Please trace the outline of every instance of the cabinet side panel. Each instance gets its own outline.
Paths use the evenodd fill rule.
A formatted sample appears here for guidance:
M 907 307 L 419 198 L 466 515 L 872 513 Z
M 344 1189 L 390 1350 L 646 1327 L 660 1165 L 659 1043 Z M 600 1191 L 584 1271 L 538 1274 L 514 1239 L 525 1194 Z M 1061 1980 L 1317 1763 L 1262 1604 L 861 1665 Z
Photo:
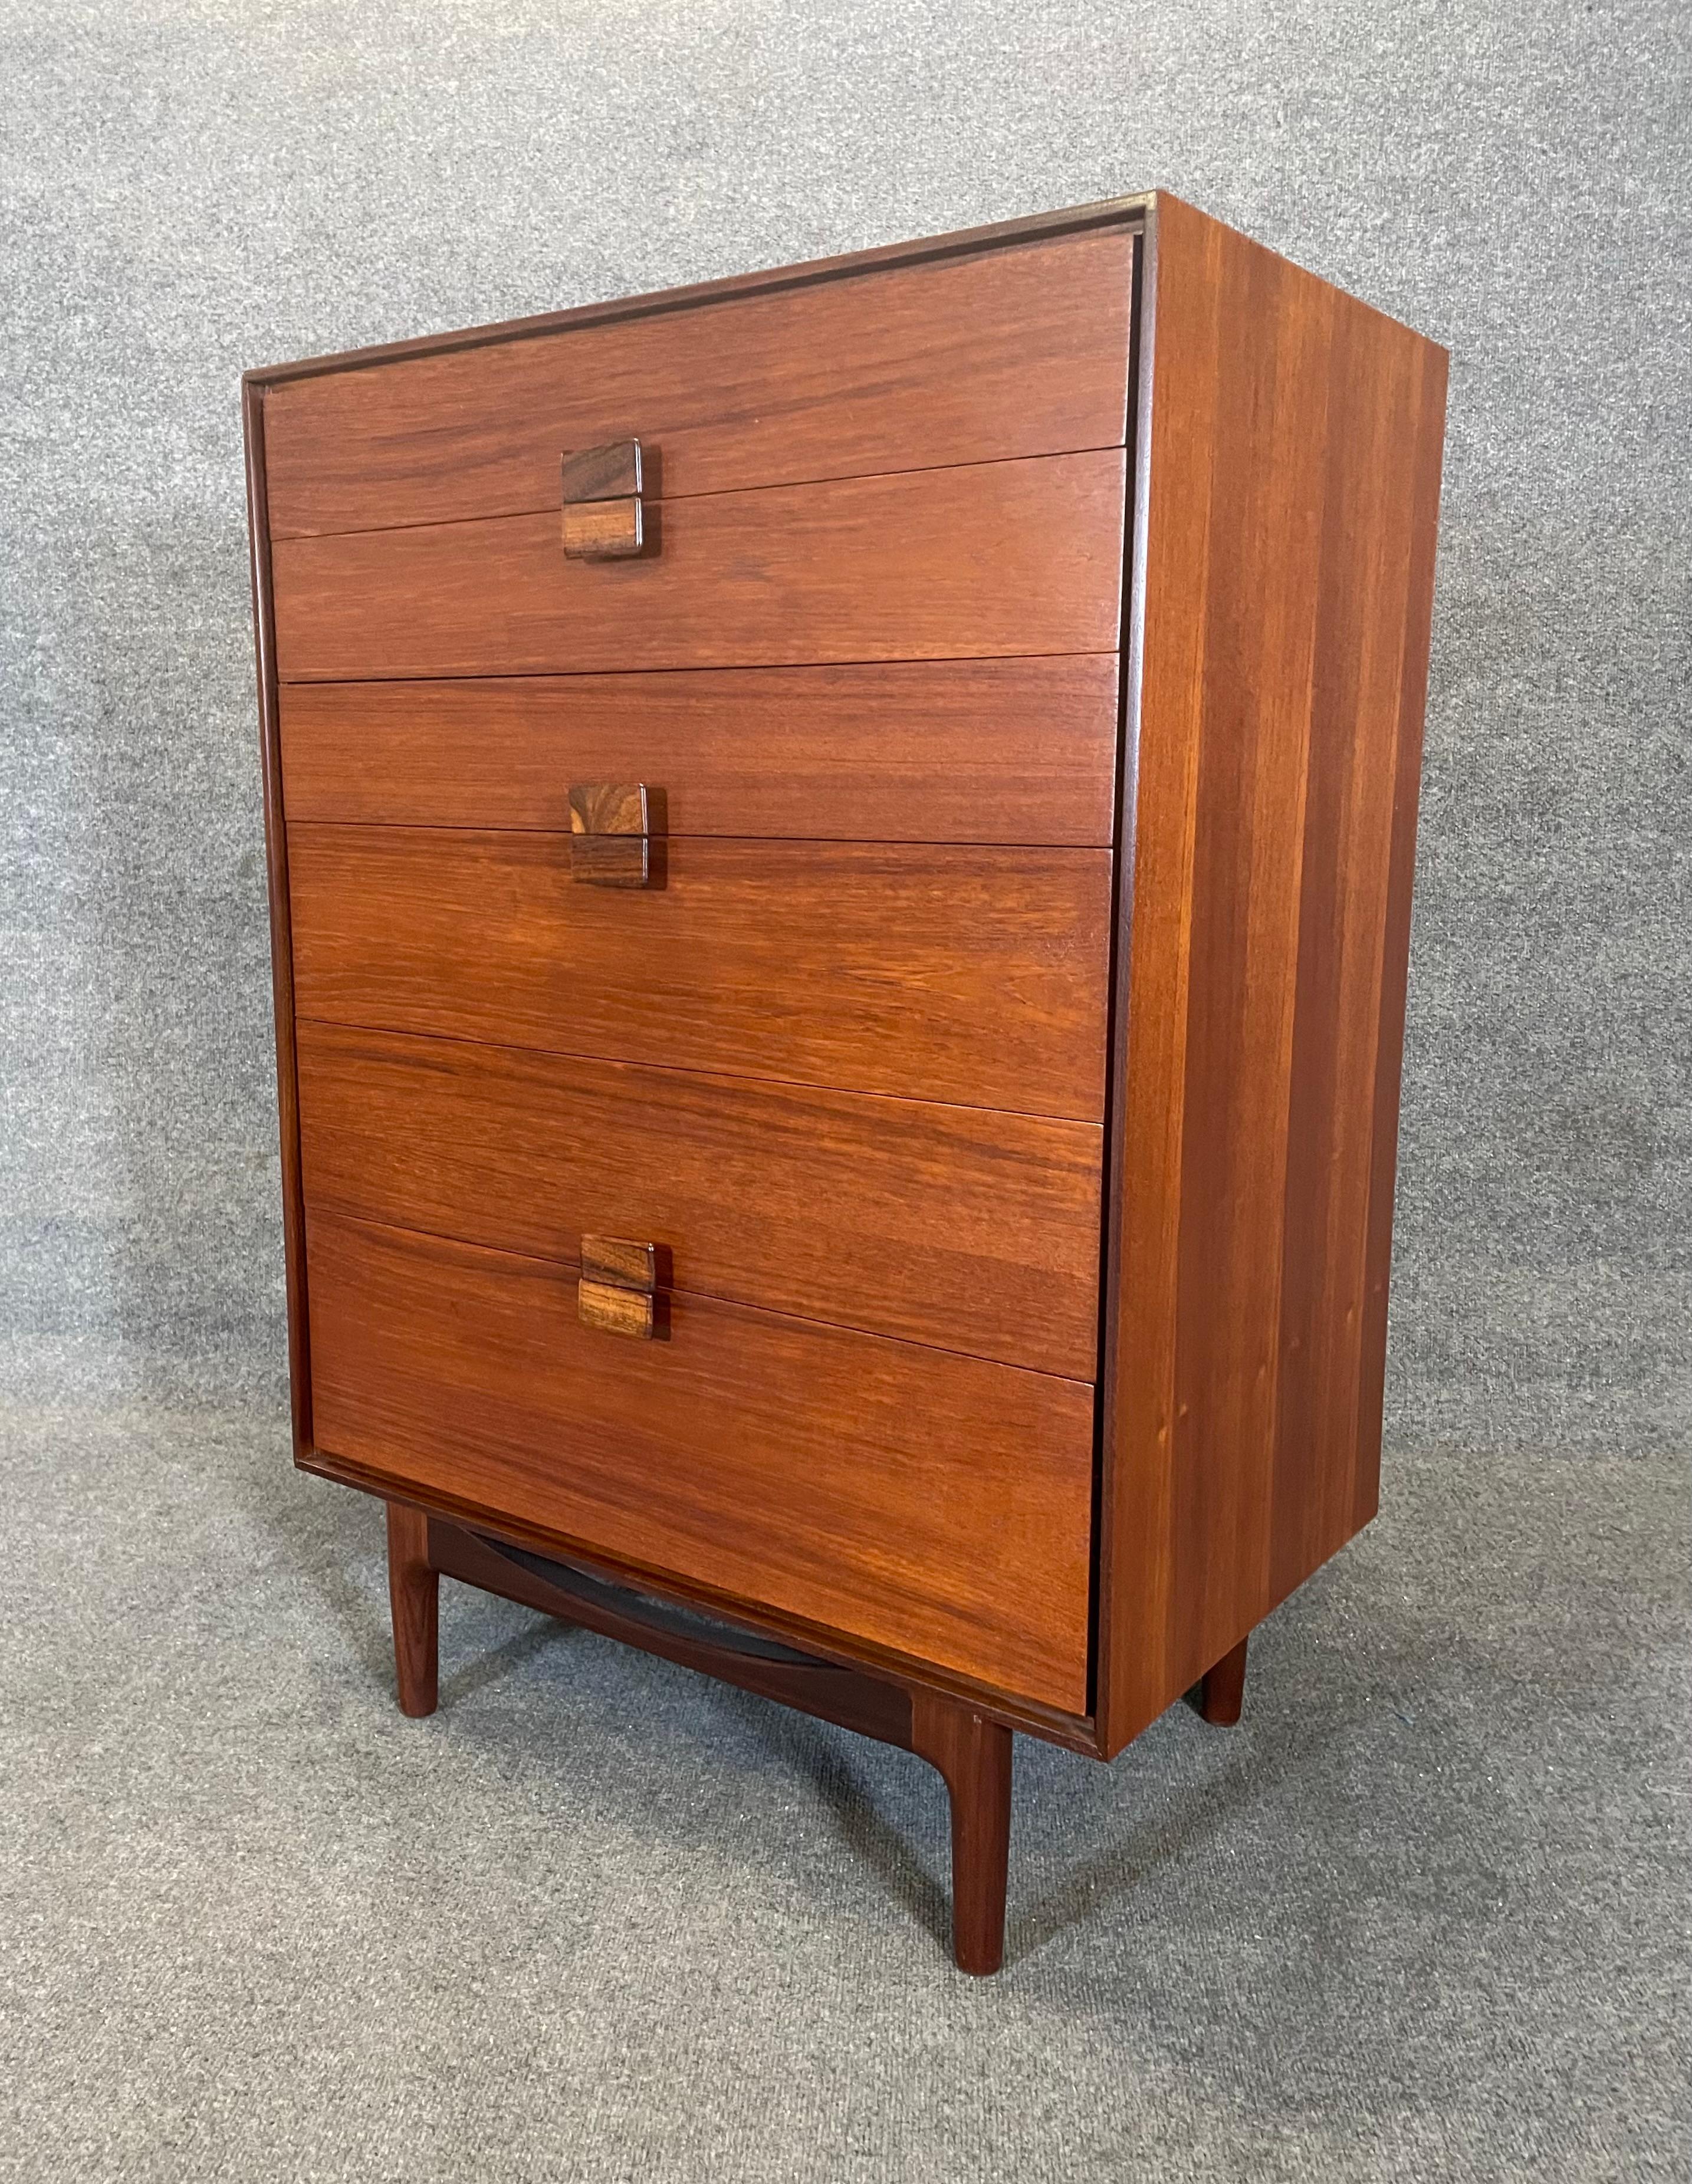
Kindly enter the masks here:
M 1397 1092 L 1445 369 L 1444 351 L 1174 200 L 1156 201 L 1142 384 L 1141 509 L 1127 722 L 1137 761 L 1121 1086 L 1102 1554 L 1101 1736 L 1114 1751 L 1192 1684 L 1374 1513 Z
M 265 460 L 264 393 L 250 379 L 243 386 L 243 408 L 259 707 L 268 900 L 271 929 L 293 1439 L 297 1462 L 313 1452 L 304 1215 L 301 1178 L 290 900 L 276 681 Z

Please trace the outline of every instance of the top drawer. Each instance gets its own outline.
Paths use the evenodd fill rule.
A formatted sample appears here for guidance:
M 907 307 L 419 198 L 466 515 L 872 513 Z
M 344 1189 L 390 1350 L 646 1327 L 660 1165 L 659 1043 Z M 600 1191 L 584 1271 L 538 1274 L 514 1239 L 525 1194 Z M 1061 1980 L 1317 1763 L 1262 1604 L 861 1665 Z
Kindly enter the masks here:
M 671 499 L 744 488 L 1115 447 L 1124 444 L 1134 237 L 1117 228 L 805 285 L 716 304 L 630 313 L 604 323 L 285 382 L 265 396 L 265 432 L 270 530 L 278 538 L 556 510 L 561 454 L 636 434 L 661 449 L 662 474 L 649 482 L 655 497 Z

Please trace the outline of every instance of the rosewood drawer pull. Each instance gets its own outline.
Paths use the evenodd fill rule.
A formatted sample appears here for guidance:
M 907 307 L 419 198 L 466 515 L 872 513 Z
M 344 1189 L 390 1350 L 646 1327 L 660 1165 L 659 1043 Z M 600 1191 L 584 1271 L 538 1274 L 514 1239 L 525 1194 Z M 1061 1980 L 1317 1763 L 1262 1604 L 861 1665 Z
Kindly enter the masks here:
M 584 1325 L 602 1331 L 645 1340 L 662 1339 L 666 1331 L 666 1319 L 658 1290 L 660 1281 L 667 1273 L 667 1252 L 651 1243 L 584 1235 L 581 1242 L 578 1316 Z
M 561 457 L 562 542 L 565 556 L 578 559 L 628 558 L 642 554 L 645 543 L 643 503 L 643 463 L 640 441 L 631 437 Z
M 653 803 L 645 783 L 572 783 L 568 790 L 572 878 L 588 884 L 639 889 L 651 884 L 656 876 L 651 853 Z

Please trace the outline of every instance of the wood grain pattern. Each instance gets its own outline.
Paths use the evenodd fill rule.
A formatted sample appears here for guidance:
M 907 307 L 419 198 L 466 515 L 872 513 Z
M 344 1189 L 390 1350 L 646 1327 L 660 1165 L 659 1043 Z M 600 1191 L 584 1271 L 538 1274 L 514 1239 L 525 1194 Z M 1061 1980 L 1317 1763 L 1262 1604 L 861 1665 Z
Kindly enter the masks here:
M 1095 1121 L 1102 1117 L 1109 856 L 1102 851 L 673 839 L 663 890 L 604 891 L 570 884 L 568 836 L 295 826 L 289 830 L 295 990 L 299 1015 L 329 1021 Z
M 647 834 L 593 834 L 572 832 L 569 844 L 571 876 L 578 883 L 613 888 L 644 889 L 661 879 L 667 864 L 655 868 L 653 846 Z
M 249 382 L 243 388 L 243 421 L 258 702 L 266 884 L 272 974 L 272 1019 L 275 1038 L 286 1306 L 288 1320 L 292 1440 L 296 1462 L 312 1448 L 304 1202 L 301 1185 L 293 958 L 283 754 L 276 662 L 267 499 L 265 395 Z
M 1012 1802 L 1013 1736 L 1010 1729 L 974 1709 L 919 1690 L 912 1694 L 911 1747 L 941 1773 L 947 1786 L 951 1815 L 954 1958 L 959 1969 L 974 1975 L 991 1975 L 1002 1967 Z
M 583 1279 L 650 1293 L 659 1284 L 658 1250 L 652 1243 L 595 1234 L 583 1235 L 578 1256 Z
M 271 519 L 275 537 L 434 523 L 557 508 L 560 453 L 611 441 L 633 428 L 663 448 L 665 493 L 678 495 L 1116 446 L 1124 441 L 1133 235 L 1121 227 L 981 253 L 921 268 L 865 272 L 673 313 L 583 324 L 551 336 L 418 357 L 277 385 L 272 393 Z
M 1215 1726 L 1236 1726 L 1241 1719 L 1248 1662 L 1248 1640 L 1243 1639 L 1206 1672 L 1197 1687 L 1197 1709 L 1206 1722 Z
M 689 1543 L 651 1580 L 1003 1706 L 1042 1734 L 1112 1752 L 1192 1680 L 1223 1676 L 1252 1624 L 1375 1509 L 1398 1090 L 1444 381 L 1444 354 L 1164 197 L 1136 247 L 1133 202 L 933 244 L 410 346 L 406 353 L 256 374 L 246 387 L 282 1099 L 297 1459 L 380 1492 L 413 1493 L 652 1573 L 651 1528 Z M 783 1303 L 677 1289 L 672 1343 L 612 1343 L 583 1327 L 546 1179 L 595 1103 L 612 1161 L 560 1210 L 582 1232 L 661 1235 L 667 1217 L 622 1163 L 680 1145 L 687 1214 L 725 1283 L 768 1279 Z M 602 376 L 524 411 L 511 437 L 473 391 L 518 386 L 600 338 L 672 386 L 657 561 L 567 565 L 554 528 L 560 455 L 655 422 L 594 410 L 618 384 Z M 1054 1552 L 1050 1513 L 978 1513 L 971 1444 L 994 1451 L 988 1502 L 1047 1435 L 1026 1492 L 1085 1501 L 1084 1388 L 1085 1272 L 1075 1225 L 1108 1134 L 1110 1166 L 1095 1665 L 1087 1672 L 1086 1578 L 1040 1627 L 1052 1591 L 1015 1546 Z M 1047 433 L 1053 415 L 1092 416 L 1128 347 L 1129 281 L 1054 281 L 1082 250 L 1142 276 L 1115 1049 L 1107 1134 L 1099 1007 L 1110 863 L 1123 437 Z M 664 783 L 674 884 L 615 896 L 569 887 L 569 782 Z M 704 1415 L 722 1450 L 763 1470 L 701 1519 L 674 1418 Z M 690 306 L 791 318 L 773 375 L 749 379 Z M 593 1443 L 588 1529 L 572 1533 L 552 1506 L 564 1418 Z M 336 1014 L 373 996 L 397 1031 L 299 1025 L 297 1140 L 293 1009 L 307 987 Z M 368 1212 L 499 1228 L 497 1254 L 340 1217 Z M 592 1373 L 645 1375 L 632 1443 L 619 1380 L 573 1419 L 568 1343 Z M 791 324 L 858 318 L 895 276 L 904 300 L 841 343 L 794 343 Z M 266 447 L 312 532 L 401 525 L 386 538 L 295 538 L 266 478 Z M 310 1078 L 369 1096 L 314 1136 Z M 331 1448 L 313 1417 L 320 1379 L 356 1448 Z M 399 1089 L 388 1048 L 429 1052 L 427 1089 Z M 886 1409 L 841 1443 L 833 1413 L 857 1402 Z M 909 1514 L 954 1529 L 904 1554 Z M 1098 311 L 1120 307 L 1122 340 L 1092 348 Z
M 712 304 L 799 291 L 870 271 L 932 268 L 991 250 L 1113 228 L 1138 236 L 1154 199 L 1150 193 L 1135 193 L 966 229 L 638 294 L 339 352 L 326 353 L 248 370 L 242 385 L 264 391 L 281 386 L 419 359 L 435 359 L 600 326 L 657 318 Z
M 568 793 L 569 821 L 572 834 L 623 836 L 645 834 L 650 830 L 649 798 L 644 783 L 595 783 L 571 785 Z
M 660 1334 L 658 1301 L 653 1294 L 584 1277 L 577 1282 L 578 1318 L 584 1328 L 623 1337 L 646 1340 L 656 1340 Z
M 668 1343 L 608 1343 L 578 1323 L 573 1280 L 555 1266 L 313 1214 L 309 1215 L 314 1389 L 320 1446 L 429 1493 L 463 1493 L 566 1537 L 787 1612 L 1053 1706 L 1080 1712 L 1086 1696 L 1092 1486 L 1092 1391 L 1059 1379 L 675 1295 Z
M 405 1493 L 431 1513 L 433 1540 L 435 1521 L 473 1527 L 479 1535 L 579 1568 L 615 1586 L 631 1587 L 652 1599 L 726 1621 L 739 1630 L 813 1658 L 912 1689 L 921 1687 L 957 1699 L 999 1721 L 1089 1758 L 1098 1758 L 1093 1718 L 1020 1696 L 947 1669 L 772 1607 L 715 1591 L 708 1585 L 603 1550 L 592 1550 L 533 1523 L 500 1513 L 472 1496 L 445 1489 L 423 1490 L 412 1485 Z M 311 1474 L 386 1501 L 396 1490 L 383 1471 L 322 1450 L 312 1450 L 299 1467 Z
M 398 1702 L 403 1714 L 419 1719 L 434 1713 L 438 1702 L 438 1574 L 429 1564 L 428 1519 L 422 1509 L 391 1500 L 386 1505 L 388 1569 Z
M 626 438 L 562 454 L 560 466 L 560 493 L 562 504 L 640 497 L 643 491 L 644 471 L 642 443 L 639 438 Z M 478 419 L 484 414 L 488 394 L 484 386 L 468 415 Z
M 1137 777 L 1129 931 L 1124 938 L 1125 1070 L 1119 1112 L 1121 1221 L 1108 1372 L 1100 1709 L 1102 1743 L 1114 1752 L 1223 1655 L 1367 1516 L 1380 1415 L 1365 1416 L 1376 1334 L 1367 1321 L 1371 1273 L 1384 1284 L 1389 1177 L 1371 1128 L 1398 1048 L 1382 1035 L 1382 993 L 1402 982 L 1404 933 L 1388 928 L 1389 873 L 1410 853 L 1404 749 L 1407 716 L 1420 717 L 1445 370 L 1444 352 L 1170 198 L 1159 197 L 1149 242 L 1140 450 L 1146 537 L 1129 716 Z
M 1099 1127 L 670 1070 L 600 1063 L 460 1041 L 392 1035 L 304 1022 L 299 1033 L 303 1157 L 307 1195 L 323 1209 L 572 1263 L 582 1233 L 623 1233 L 662 1240 L 672 1252 L 668 1282 L 695 1292 L 1091 1381 L 1096 1376 L 1102 1135 Z
M 1116 450 L 666 500 L 662 554 L 589 566 L 561 556 L 556 513 L 274 542 L 271 554 L 279 676 L 286 681 L 477 676 L 1108 651 L 1117 644 L 1123 534 L 1124 457 Z
M 638 497 L 618 499 L 564 504 L 560 515 L 560 541 L 564 556 L 585 561 L 639 557 L 648 547 L 644 504 Z
M 1112 653 L 1064 657 L 453 682 L 295 684 L 280 691 L 281 755 L 289 815 L 297 820 L 528 829 L 570 827 L 569 783 L 598 779 L 663 784 L 668 831 L 684 834 L 1108 846 L 1112 838 L 1118 665 Z

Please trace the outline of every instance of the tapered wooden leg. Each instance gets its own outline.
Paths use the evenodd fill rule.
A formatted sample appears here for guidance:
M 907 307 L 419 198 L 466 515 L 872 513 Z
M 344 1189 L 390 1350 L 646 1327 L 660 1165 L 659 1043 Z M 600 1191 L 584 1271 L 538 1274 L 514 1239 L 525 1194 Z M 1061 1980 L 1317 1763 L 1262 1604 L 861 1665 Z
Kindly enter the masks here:
M 1210 1669 L 1203 1678 L 1198 1687 L 1198 1710 L 1204 1720 L 1215 1725 L 1232 1726 L 1241 1720 L 1248 1640 L 1243 1640 Z
M 948 1787 L 952 1823 L 953 1953 L 958 1969 L 974 1975 L 991 1975 L 1002 1963 L 1011 1803 L 1013 1737 L 1008 1727 L 984 1717 L 966 1704 L 923 1692 L 913 1692 L 912 1748 L 940 1771 Z
M 427 1518 L 422 1510 L 392 1501 L 387 1504 L 388 1574 L 399 1704 L 403 1713 L 411 1717 L 426 1717 L 436 1710 L 438 1701 L 438 1574 L 428 1565 Z

